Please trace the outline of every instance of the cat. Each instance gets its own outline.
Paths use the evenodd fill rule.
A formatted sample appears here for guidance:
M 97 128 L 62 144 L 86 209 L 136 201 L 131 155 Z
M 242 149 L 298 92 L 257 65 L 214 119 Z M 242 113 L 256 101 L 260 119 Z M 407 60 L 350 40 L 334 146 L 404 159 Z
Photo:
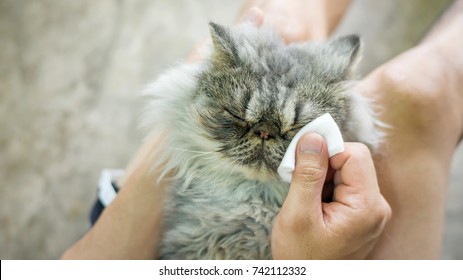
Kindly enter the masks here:
M 179 65 L 168 71 L 147 87 L 146 94 L 151 98 L 145 113 L 145 121 L 153 132 L 166 131 L 168 136 L 164 153 L 158 157 L 159 161 L 167 161 L 167 170 L 175 170 L 176 174 L 166 202 L 163 226 L 164 232 L 159 250 L 161 259 L 271 259 L 270 235 L 273 221 L 287 194 L 290 185 L 282 181 L 276 171 L 293 136 L 306 124 L 325 113 L 330 113 L 339 127 L 345 140 L 362 142 L 373 148 L 379 143 L 380 135 L 370 103 L 352 90 L 355 68 L 360 58 L 361 44 L 359 37 L 354 34 L 324 42 L 310 42 L 285 45 L 280 37 L 269 29 L 245 25 L 230 28 L 210 22 L 212 43 L 209 52 L 200 63 Z

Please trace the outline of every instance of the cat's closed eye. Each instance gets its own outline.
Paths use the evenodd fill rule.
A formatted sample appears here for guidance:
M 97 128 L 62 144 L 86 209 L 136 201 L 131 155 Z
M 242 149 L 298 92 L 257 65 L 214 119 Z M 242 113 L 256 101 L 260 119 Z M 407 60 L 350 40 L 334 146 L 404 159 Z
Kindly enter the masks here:
M 243 118 L 238 115 L 238 114 L 233 112 L 230 110 L 226 108 L 223 108 L 224 112 L 227 116 L 232 118 L 236 124 L 237 124 L 242 127 L 248 127 L 249 125 L 247 121 Z
M 298 126 L 293 128 L 282 133 L 283 139 L 288 140 L 292 139 L 299 131 L 304 125 L 300 125 Z

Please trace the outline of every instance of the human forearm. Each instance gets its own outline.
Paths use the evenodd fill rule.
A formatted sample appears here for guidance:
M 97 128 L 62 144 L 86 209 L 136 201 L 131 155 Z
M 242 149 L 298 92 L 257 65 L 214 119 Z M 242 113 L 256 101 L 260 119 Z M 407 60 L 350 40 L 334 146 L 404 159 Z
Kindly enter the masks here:
M 162 169 L 152 170 L 152 158 L 162 146 L 163 138 L 157 136 L 147 140 L 138 152 L 127 169 L 124 176 L 119 183 L 122 188 L 115 200 L 105 209 L 98 221 L 86 235 L 63 254 L 62 259 L 152 259 L 157 257 L 157 248 L 162 229 L 161 221 L 165 190 L 169 183 L 167 179 L 157 182 Z

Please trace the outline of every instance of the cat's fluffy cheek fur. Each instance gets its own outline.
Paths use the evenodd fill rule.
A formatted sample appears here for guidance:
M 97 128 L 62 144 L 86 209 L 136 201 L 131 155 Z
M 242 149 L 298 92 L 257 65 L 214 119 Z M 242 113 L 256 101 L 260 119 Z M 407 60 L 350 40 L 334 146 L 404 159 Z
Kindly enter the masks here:
M 358 93 L 351 90 L 349 92 L 351 103 L 351 108 L 350 115 L 351 113 L 350 133 L 355 138 L 354 141 L 360 142 L 366 144 L 370 149 L 372 153 L 377 152 L 378 148 L 383 142 L 386 135 L 386 130 L 388 126 L 379 120 L 377 117 L 381 108 L 376 104 L 375 100 L 372 100 Z
M 161 128 L 171 129 L 174 122 L 179 120 L 172 119 L 179 114 L 173 114 L 172 110 L 184 110 L 189 99 L 185 97 L 195 90 L 197 83 L 197 77 L 205 68 L 205 64 L 182 64 L 167 71 L 156 80 L 145 88 L 143 92 L 143 96 L 149 98 L 149 102 L 146 107 L 143 113 L 142 123 L 142 127 L 151 131 Z

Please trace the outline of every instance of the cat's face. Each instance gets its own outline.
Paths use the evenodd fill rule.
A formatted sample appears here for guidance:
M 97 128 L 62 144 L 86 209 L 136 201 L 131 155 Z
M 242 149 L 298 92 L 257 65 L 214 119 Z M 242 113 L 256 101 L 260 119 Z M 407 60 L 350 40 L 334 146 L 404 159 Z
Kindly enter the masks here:
M 292 138 L 306 124 L 325 113 L 330 113 L 338 124 L 342 131 L 349 117 L 350 101 L 345 92 L 345 81 L 351 77 L 351 66 L 357 55 L 359 46 L 359 39 L 354 36 L 345 37 L 326 43 L 316 43 L 285 46 L 280 39 L 267 31 L 247 27 L 242 30 L 230 30 L 215 24 L 211 24 L 211 30 L 214 46 L 210 69 L 201 74 L 191 107 L 194 117 L 202 128 L 201 135 L 217 143 L 217 153 L 237 165 L 249 175 L 258 177 L 265 176 L 276 176 L 276 171 Z

